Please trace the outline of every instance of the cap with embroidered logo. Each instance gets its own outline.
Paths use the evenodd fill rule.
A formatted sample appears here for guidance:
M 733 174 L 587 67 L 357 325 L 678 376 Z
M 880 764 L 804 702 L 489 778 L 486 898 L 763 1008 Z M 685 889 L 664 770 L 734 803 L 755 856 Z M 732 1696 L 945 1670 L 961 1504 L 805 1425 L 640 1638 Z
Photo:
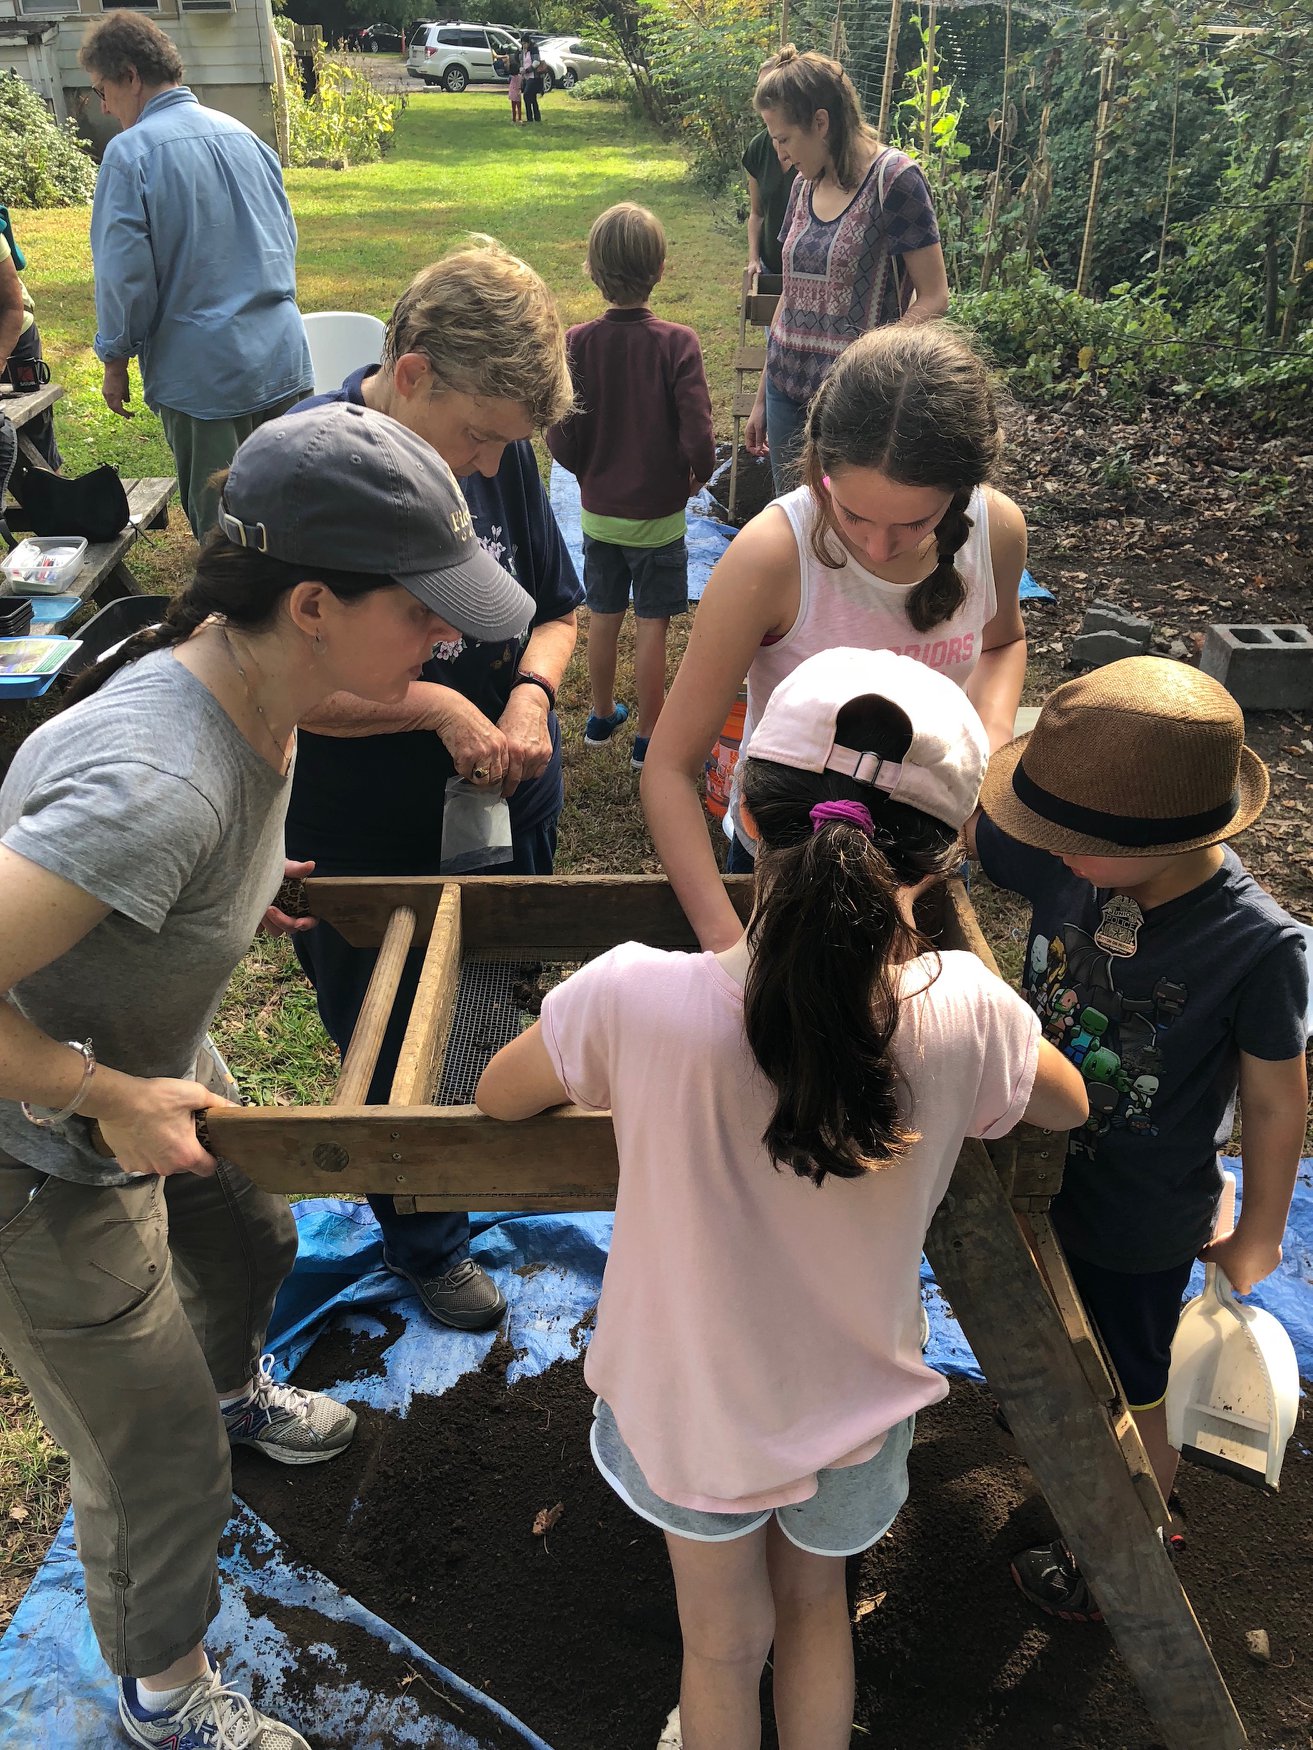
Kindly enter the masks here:
M 294 412 L 260 426 L 236 451 L 217 514 L 226 538 L 292 564 L 390 577 L 465 635 L 488 642 L 516 638 L 528 628 L 536 608 L 533 599 L 480 543 L 454 475 L 433 446 L 387 415 L 349 403 L 329 403 L 301 414 Z

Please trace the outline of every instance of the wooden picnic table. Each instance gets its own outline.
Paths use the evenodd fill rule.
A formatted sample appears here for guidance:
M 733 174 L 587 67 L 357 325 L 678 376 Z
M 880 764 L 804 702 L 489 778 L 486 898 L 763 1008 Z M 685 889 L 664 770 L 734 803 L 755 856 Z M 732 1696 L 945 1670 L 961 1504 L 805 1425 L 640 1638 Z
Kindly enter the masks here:
M 62 593 L 77 597 L 80 605 L 92 600 L 102 606 L 125 596 L 144 593 L 125 559 L 143 529 L 166 526 L 168 501 L 177 486 L 174 477 L 144 477 L 122 481 L 129 502 L 129 522 L 111 541 L 89 545 L 77 574 Z M 22 429 L 64 397 L 64 387 L 52 381 L 35 392 L 0 397 L 0 409 L 16 429 L 20 457 L 30 465 L 44 470 L 46 464 Z M 76 610 L 71 610 L 56 626 L 64 624 Z

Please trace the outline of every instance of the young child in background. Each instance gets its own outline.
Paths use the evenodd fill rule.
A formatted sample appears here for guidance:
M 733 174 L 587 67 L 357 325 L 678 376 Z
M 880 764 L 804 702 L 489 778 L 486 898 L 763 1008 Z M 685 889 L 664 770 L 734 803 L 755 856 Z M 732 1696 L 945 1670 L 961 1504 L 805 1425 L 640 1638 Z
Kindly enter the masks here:
M 844 1560 L 882 1538 L 905 1500 L 914 1415 L 949 1389 L 920 1355 L 919 1261 L 927 1225 L 947 1186 L 964 1136 L 1001 1136 L 1022 1119 L 1061 1129 L 1087 1112 L 1080 1076 L 1045 1040 L 1028 1006 L 968 952 L 930 952 L 913 924 L 913 900 L 958 865 L 960 827 L 974 807 L 988 742 L 973 707 L 953 681 L 902 655 L 839 649 L 812 656 L 777 687 L 741 762 L 742 814 L 758 844 L 753 923 L 725 952 L 669 953 L 630 942 L 601 956 L 547 995 L 539 1022 L 491 1060 L 475 1095 L 485 1112 L 513 1120 L 567 1100 L 612 1111 L 620 1164 L 615 1226 L 585 1377 L 598 1395 L 591 1447 L 602 1476 L 637 1513 L 666 1532 L 685 1648 L 679 1708 L 685 1750 L 754 1750 L 760 1741 L 759 1678 L 773 1643 L 775 1717 L 782 1750 L 847 1750 L 853 1718 L 853 1659 Z
M 513 54 L 508 61 L 508 94 L 513 124 L 523 123 L 522 108 L 523 75 L 517 56 Z
M 1149 657 L 1119 661 L 1061 686 L 1046 702 L 1033 732 L 993 755 L 973 846 L 989 879 L 1033 902 L 1024 984 L 1044 1032 L 1082 1072 L 1089 1094 L 1090 1120 L 1072 1135 L 1063 1184 L 1051 1211 L 1077 1286 L 1109 1352 L 1166 1500 L 1180 1457 L 1168 1443 L 1164 1403 L 1172 1340 L 1194 1258 L 1214 1261 L 1242 1294 L 1277 1268 L 1303 1138 L 1308 1096 L 1304 1055 L 1308 979 L 1301 932 L 1223 843 L 1256 820 L 1268 797 L 1267 770 L 1244 743 L 1244 716 L 1220 683 L 1181 663 Z M 1017 1554 L 1012 1573 L 1025 1595 L 1048 1613 L 1078 1621 L 1100 1621 L 1097 1605 L 1069 1550 L 1060 1541 Z M 1222 1183 L 1216 1152 L 1229 1139 L 1237 1091 L 1243 1119 L 1244 1199 L 1235 1230 L 1210 1240 Z
M 650 211 L 627 201 L 607 210 L 594 223 L 588 239 L 587 272 L 609 306 L 603 316 L 569 329 L 566 339 L 580 411 L 545 433 L 552 456 L 580 480 L 585 560 L 584 582 L 589 610 L 588 657 L 593 709 L 584 731 L 587 746 L 602 746 L 630 714 L 614 695 L 618 639 L 632 590 L 635 618 L 635 676 L 639 720 L 630 762 L 639 771 L 665 697 L 666 645 L 670 618 L 687 610 L 686 500 L 715 469 L 715 448 L 710 399 L 698 335 L 689 327 L 657 319 L 647 304 L 665 269 L 666 239 L 660 223 Z

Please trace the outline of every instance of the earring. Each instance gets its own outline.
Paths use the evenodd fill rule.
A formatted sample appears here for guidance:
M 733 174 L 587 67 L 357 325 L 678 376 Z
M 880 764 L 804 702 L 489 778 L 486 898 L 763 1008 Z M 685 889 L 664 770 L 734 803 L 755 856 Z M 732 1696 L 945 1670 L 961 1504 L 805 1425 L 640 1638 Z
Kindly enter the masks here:
M 316 657 L 322 657 L 325 653 L 325 647 L 321 635 L 317 632 L 314 636 L 314 647 Z

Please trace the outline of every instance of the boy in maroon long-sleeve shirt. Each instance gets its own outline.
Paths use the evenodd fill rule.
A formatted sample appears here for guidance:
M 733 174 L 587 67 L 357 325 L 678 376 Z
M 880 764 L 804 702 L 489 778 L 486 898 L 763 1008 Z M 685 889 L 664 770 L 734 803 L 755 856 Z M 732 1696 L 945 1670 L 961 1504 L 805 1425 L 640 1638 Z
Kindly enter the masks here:
M 667 240 L 655 215 L 631 202 L 609 208 L 594 223 L 588 240 L 587 271 L 609 306 L 604 316 L 569 329 L 566 339 L 580 411 L 546 432 L 552 456 L 580 480 L 585 559 L 584 584 L 589 610 L 588 657 L 593 706 L 585 731 L 586 746 L 603 746 L 630 714 L 613 696 L 619 632 L 632 590 L 636 622 L 635 663 L 639 718 L 630 765 L 639 772 L 665 696 L 666 642 L 670 617 L 687 610 L 686 500 L 710 475 L 716 463 L 710 401 L 698 336 L 691 328 L 656 318 L 647 303 L 664 270 Z

